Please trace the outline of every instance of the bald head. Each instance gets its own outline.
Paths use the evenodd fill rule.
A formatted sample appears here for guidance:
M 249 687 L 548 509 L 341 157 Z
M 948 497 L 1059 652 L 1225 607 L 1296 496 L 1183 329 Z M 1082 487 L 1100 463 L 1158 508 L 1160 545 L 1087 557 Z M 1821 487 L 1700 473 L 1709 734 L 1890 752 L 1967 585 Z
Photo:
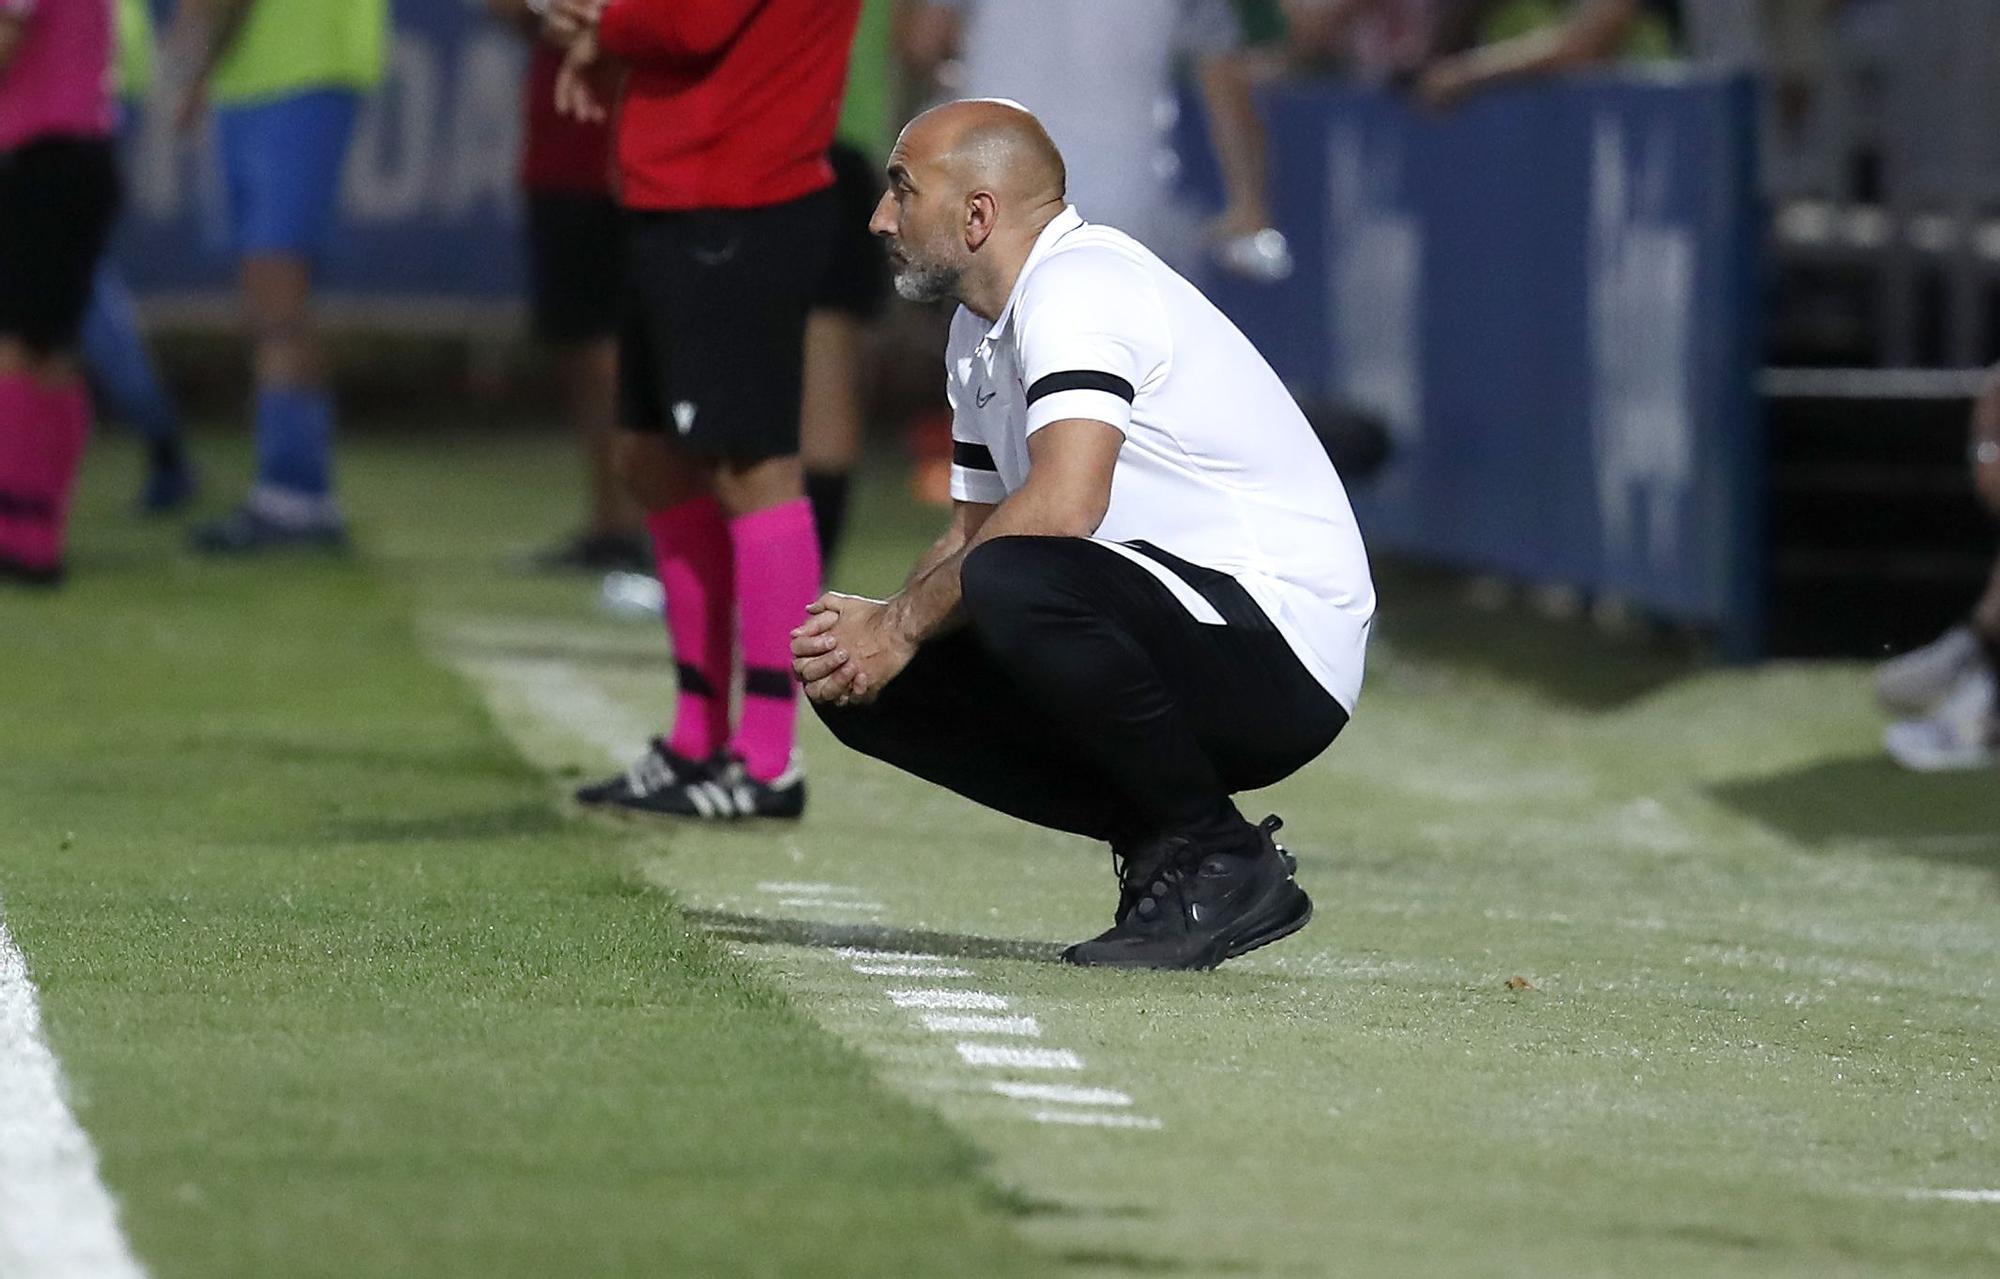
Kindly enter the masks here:
M 998 306 L 1043 229 L 1064 210 L 1066 178 L 1062 157 L 1036 117 L 1016 103 L 988 98 L 949 103 L 920 115 L 903 129 L 887 165 L 888 189 L 870 222 L 871 230 L 886 239 L 898 293 L 913 301 L 936 301 L 953 296 L 981 315 Z
M 904 131 L 898 145 L 912 168 L 929 168 L 965 193 L 987 189 L 1004 204 L 1036 206 L 1063 201 L 1067 178 L 1062 156 L 1036 117 L 1019 104 L 999 99 L 970 99 L 945 104 L 919 115 Z

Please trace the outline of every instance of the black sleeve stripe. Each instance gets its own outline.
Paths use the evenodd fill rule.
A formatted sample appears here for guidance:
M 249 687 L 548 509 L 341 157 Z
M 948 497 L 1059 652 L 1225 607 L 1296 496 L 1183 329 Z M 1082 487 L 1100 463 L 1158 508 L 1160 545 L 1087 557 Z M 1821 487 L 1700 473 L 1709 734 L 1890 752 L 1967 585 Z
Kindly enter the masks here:
M 1048 395 L 1064 391 L 1084 389 L 1102 391 L 1115 395 L 1130 403 L 1134 401 L 1136 393 L 1131 383 L 1113 374 L 1097 371 L 1075 370 L 1048 374 L 1038 380 L 1027 391 L 1026 400 L 1029 405 Z
M 997 473 L 997 466 L 990 450 L 987 446 L 967 441 L 955 439 L 953 443 L 953 464 L 964 469 Z

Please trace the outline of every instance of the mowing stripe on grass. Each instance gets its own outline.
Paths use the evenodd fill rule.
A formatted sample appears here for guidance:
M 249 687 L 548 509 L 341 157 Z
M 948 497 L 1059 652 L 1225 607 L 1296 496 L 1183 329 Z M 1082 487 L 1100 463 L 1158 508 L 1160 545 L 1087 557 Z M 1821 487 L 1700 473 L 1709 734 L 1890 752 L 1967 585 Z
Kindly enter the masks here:
M 0 1274 L 15 1279 L 121 1279 L 145 1274 L 117 1226 L 115 1205 L 98 1176 L 94 1149 L 65 1103 L 57 1062 L 44 1039 L 38 1001 L 23 955 L 0 918 Z

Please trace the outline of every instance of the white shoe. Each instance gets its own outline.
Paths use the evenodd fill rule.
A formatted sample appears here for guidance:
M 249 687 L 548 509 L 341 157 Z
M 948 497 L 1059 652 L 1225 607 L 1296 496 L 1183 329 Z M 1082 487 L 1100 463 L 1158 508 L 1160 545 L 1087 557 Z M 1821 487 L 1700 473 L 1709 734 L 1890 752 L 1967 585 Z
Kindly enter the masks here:
M 1909 717 L 1927 716 L 1953 694 L 1966 674 L 1984 663 L 1984 654 L 1979 639 L 1967 625 L 1953 627 L 1931 643 L 1884 663 L 1876 672 L 1877 696 L 1886 712 Z
M 1996 710 L 1996 681 L 1994 672 L 1983 664 L 1961 677 L 1957 686 L 1929 718 L 1906 720 L 1892 725 L 1885 731 L 1884 746 L 1895 762 L 1912 771 L 1931 773 L 1972 770 L 1993 767 L 2000 753 L 2000 710 Z

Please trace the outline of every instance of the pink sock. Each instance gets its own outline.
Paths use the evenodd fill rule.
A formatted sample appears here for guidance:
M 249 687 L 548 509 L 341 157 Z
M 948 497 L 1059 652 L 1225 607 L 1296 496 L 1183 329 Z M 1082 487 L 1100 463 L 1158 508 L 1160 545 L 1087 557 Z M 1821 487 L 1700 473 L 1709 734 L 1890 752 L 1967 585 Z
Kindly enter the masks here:
M 745 672 L 744 708 L 732 746 L 753 778 L 771 782 L 787 770 L 795 741 L 797 686 L 791 667 L 790 632 L 804 620 L 806 608 L 822 589 L 820 551 L 809 502 L 802 498 L 733 519 L 728 526 L 735 553 L 736 594 Z
M 26 512 L 35 500 L 35 438 L 43 403 L 41 390 L 25 375 L 0 376 L 0 558 L 26 565 Z
M 88 433 L 91 414 L 89 396 L 80 381 L 53 391 L 24 376 L 0 378 L 0 555 L 32 569 L 55 569 L 61 565 L 70 502 L 78 465 Z
M 703 760 L 723 745 L 728 737 L 732 663 L 733 584 L 729 530 L 721 508 L 713 497 L 702 497 L 645 517 L 666 602 L 666 623 L 677 667 L 677 702 L 669 748 L 686 757 Z

